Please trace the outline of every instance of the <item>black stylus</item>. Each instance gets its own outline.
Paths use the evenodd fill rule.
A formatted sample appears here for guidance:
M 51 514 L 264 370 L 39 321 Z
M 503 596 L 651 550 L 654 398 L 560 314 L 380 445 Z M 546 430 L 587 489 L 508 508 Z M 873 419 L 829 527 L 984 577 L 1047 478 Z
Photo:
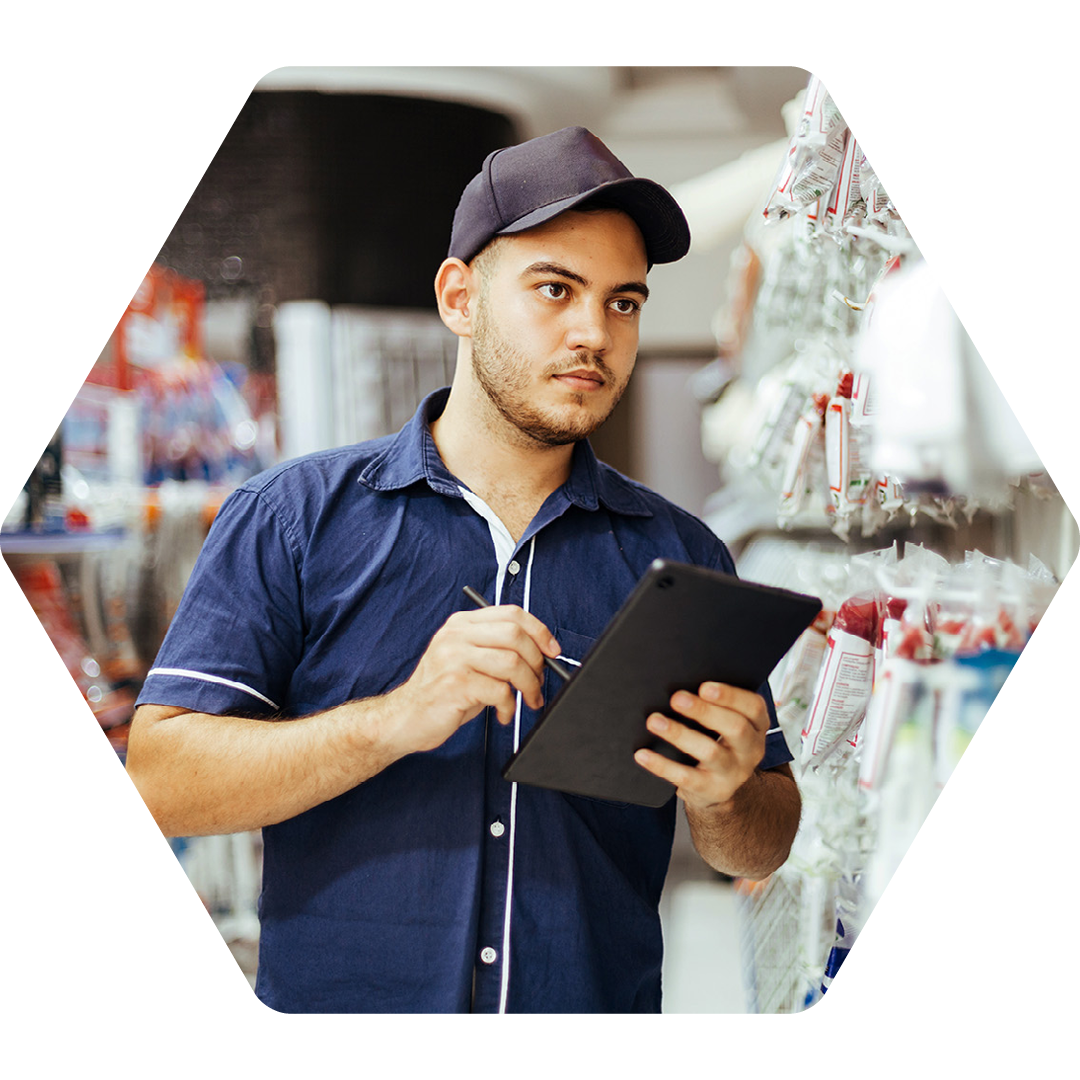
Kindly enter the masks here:
M 563 680 L 567 681 L 572 677 L 570 672 L 556 660 L 543 653 L 544 663 Z M 470 586 L 464 586 L 463 590 L 467 597 L 478 607 L 492 607 L 479 592 Z

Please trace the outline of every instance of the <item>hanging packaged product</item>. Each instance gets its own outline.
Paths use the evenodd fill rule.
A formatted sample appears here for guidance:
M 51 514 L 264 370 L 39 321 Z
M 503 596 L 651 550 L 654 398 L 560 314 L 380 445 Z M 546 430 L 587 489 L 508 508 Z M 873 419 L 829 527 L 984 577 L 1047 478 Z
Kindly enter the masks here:
M 912 711 L 925 691 L 924 661 L 916 661 L 894 656 L 885 666 L 876 682 L 861 731 L 862 739 L 858 781 L 860 788 L 870 791 L 878 790 L 886 770 L 888 756 L 901 717 Z
M 993 644 L 995 633 L 993 628 L 996 599 L 988 567 L 982 562 L 969 562 L 955 568 L 936 598 L 934 618 L 934 652 L 937 659 L 950 660 L 959 654 L 972 654 Z
M 761 475 L 767 482 L 780 483 L 782 471 L 790 470 L 791 448 L 802 425 L 801 418 L 815 408 L 815 397 L 821 389 L 834 383 L 842 362 L 835 350 L 825 341 L 813 341 L 793 353 L 786 361 L 767 372 L 758 384 L 754 421 L 749 430 L 756 432 L 752 445 L 748 449 L 744 464 Z
M 1038 582 L 1046 573 L 1045 567 L 1032 557 L 1026 572 L 1010 560 L 994 559 L 977 550 L 965 553 L 965 568 L 970 572 L 982 575 L 984 580 L 981 593 L 982 603 L 976 614 L 976 622 L 971 636 L 958 651 L 962 654 L 989 649 L 1020 652 L 1038 621 L 1035 596 L 1038 590 L 1048 599 L 1046 590 L 1040 590 Z
M 874 644 L 877 632 L 878 606 L 877 595 L 871 594 L 851 596 L 842 604 L 826 640 L 824 658 L 818 677 L 812 702 L 802 732 L 802 765 L 820 765 L 852 738 L 865 713 L 872 691 L 874 663 Z
M 948 559 L 926 547 L 908 542 L 904 545 L 902 558 L 882 568 L 879 576 L 885 596 L 886 613 L 882 625 L 881 657 L 883 661 L 894 655 L 913 660 L 929 660 L 933 655 L 933 622 L 929 599 L 937 594 L 952 572 Z
M 865 715 L 873 688 L 875 658 L 879 640 L 884 600 L 878 580 L 883 569 L 896 563 L 897 552 L 895 543 L 889 548 L 851 558 L 851 595 L 840 605 L 827 637 L 823 663 L 818 675 L 811 704 L 802 731 L 801 765 L 816 768 L 838 753 L 847 754 L 857 746 L 858 729 Z
M 891 743 L 897 715 L 911 706 L 912 696 L 921 681 L 920 667 L 933 659 L 933 610 L 929 598 L 937 592 L 950 571 L 948 560 L 922 546 L 906 543 L 901 560 L 882 568 L 878 576 L 882 586 L 882 616 L 875 658 L 875 674 L 872 695 L 861 730 L 862 754 L 860 765 L 860 787 L 869 788 L 883 767 L 883 757 Z
M 824 661 L 828 634 L 836 612 L 823 609 L 811 625 L 799 637 L 788 654 L 780 684 L 773 697 L 778 720 L 790 745 L 796 745 L 799 740 L 805 716 L 812 702 L 816 682 Z
M 845 539 L 854 514 L 865 505 L 871 493 L 876 491 L 876 477 L 869 466 L 867 440 L 873 413 L 867 409 L 870 404 L 869 379 L 865 376 L 859 376 L 860 397 L 854 400 L 855 376 L 846 372 L 839 381 L 835 394 L 829 402 L 825 412 L 825 443 L 826 465 L 830 498 L 837 516 L 834 530 Z
M 905 504 L 904 494 L 902 484 L 893 477 L 888 475 L 884 475 L 878 478 L 876 486 L 876 495 L 878 508 L 885 514 L 887 524 L 902 509 Z
M 781 480 L 777 514 L 780 528 L 791 528 L 802 511 L 817 498 L 821 505 L 813 509 L 828 512 L 829 506 L 820 497 L 824 487 L 825 475 L 825 434 L 823 415 L 827 402 L 823 395 L 815 400 L 813 407 L 802 413 L 795 422 L 787 458 Z
M 768 203 L 764 212 L 767 220 L 779 220 L 804 211 L 812 204 L 830 196 L 836 185 L 844 157 L 848 134 L 847 125 L 820 79 L 812 75 L 807 88 L 802 111 Z

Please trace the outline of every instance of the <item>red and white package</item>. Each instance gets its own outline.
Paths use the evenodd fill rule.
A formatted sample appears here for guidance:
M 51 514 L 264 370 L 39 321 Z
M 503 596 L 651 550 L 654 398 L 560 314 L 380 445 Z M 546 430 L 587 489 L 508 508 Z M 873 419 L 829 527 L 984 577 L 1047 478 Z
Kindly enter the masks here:
M 795 423 L 787 458 L 781 478 L 781 488 L 778 503 L 778 522 L 782 528 L 789 526 L 815 496 L 819 496 L 819 505 L 825 481 L 825 455 L 823 414 L 827 401 L 822 395 L 812 407 L 801 414 Z
M 851 740 L 864 716 L 872 692 L 875 654 L 879 617 L 879 596 L 871 594 L 852 596 L 841 605 L 827 637 L 824 657 L 811 704 L 802 731 L 802 765 L 820 764 L 833 754 L 846 740 Z
M 870 400 L 868 392 L 864 392 L 858 403 L 859 411 L 855 414 L 852 395 L 856 380 L 850 372 L 840 378 L 835 396 L 829 401 L 825 414 L 825 449 L 829 491 L 832 504 L 841 519 L 845 519 L 865 503 L 875 487 L 876 478 L 869 466 L 866 442 L 871 413 L 866 413 L 866 407 Z
M 858 782 L 863 789 L 873 790 L 879 787 L 898 727 L 912 715 L 926 690 L 925 670 L 933 660 L 933 637 L 930 607 L 926 598 L 937 590 L 943 577 L 949 572 L 949 564 L 943 557 L 921 546 L 907 543 L 902 560 L 881 569 L 878 576 L 883 585 L 880 629 L 873 691 L 860 732 L 862 740 Z
M 940 555 L 920 545 L 905 543 L 903 559 L 882 568 L 878 576 L 884 592 L 879 652 L 879 662 L 895 656 L 910 660 L 927 661 L 933 656 L 932 614 L 927 599 L 936 593 L 951 571 L 948 561 Z

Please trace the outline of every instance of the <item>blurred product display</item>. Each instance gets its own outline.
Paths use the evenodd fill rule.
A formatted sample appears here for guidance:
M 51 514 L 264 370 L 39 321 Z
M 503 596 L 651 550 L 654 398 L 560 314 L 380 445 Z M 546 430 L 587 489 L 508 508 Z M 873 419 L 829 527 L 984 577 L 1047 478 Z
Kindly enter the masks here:
M 722 486 L 710 503 L 707 520 L 737 551 L 741 576 L 822 596 L 825 610 L 777 668 L 770 681 L 803 799 L 801 828 L 788 862 L 765 883 L 738 882 L 748 1008 L 761 1012 L 801 1012 L 823 995 L 1044 612 L 1077 551 L 1076 525 L 821 80 L 813 76 L 797 105 L 791 138 L 761 219 L 749 222 L 732 264 L 727 307 L 717 319 L 720 358 L 699 376 L 703 450 L 719 467 Z

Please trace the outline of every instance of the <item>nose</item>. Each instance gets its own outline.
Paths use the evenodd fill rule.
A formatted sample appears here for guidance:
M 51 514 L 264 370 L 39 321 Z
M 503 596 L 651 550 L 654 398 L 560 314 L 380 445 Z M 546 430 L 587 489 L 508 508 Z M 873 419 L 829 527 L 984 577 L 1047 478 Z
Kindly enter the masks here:
M 610 346 L 611 341 L 605 305 L 600 304 L 582 304 L 575 307 L 567 334 L 566 346 L 572 352 L 583 350 L 602 355 Z

